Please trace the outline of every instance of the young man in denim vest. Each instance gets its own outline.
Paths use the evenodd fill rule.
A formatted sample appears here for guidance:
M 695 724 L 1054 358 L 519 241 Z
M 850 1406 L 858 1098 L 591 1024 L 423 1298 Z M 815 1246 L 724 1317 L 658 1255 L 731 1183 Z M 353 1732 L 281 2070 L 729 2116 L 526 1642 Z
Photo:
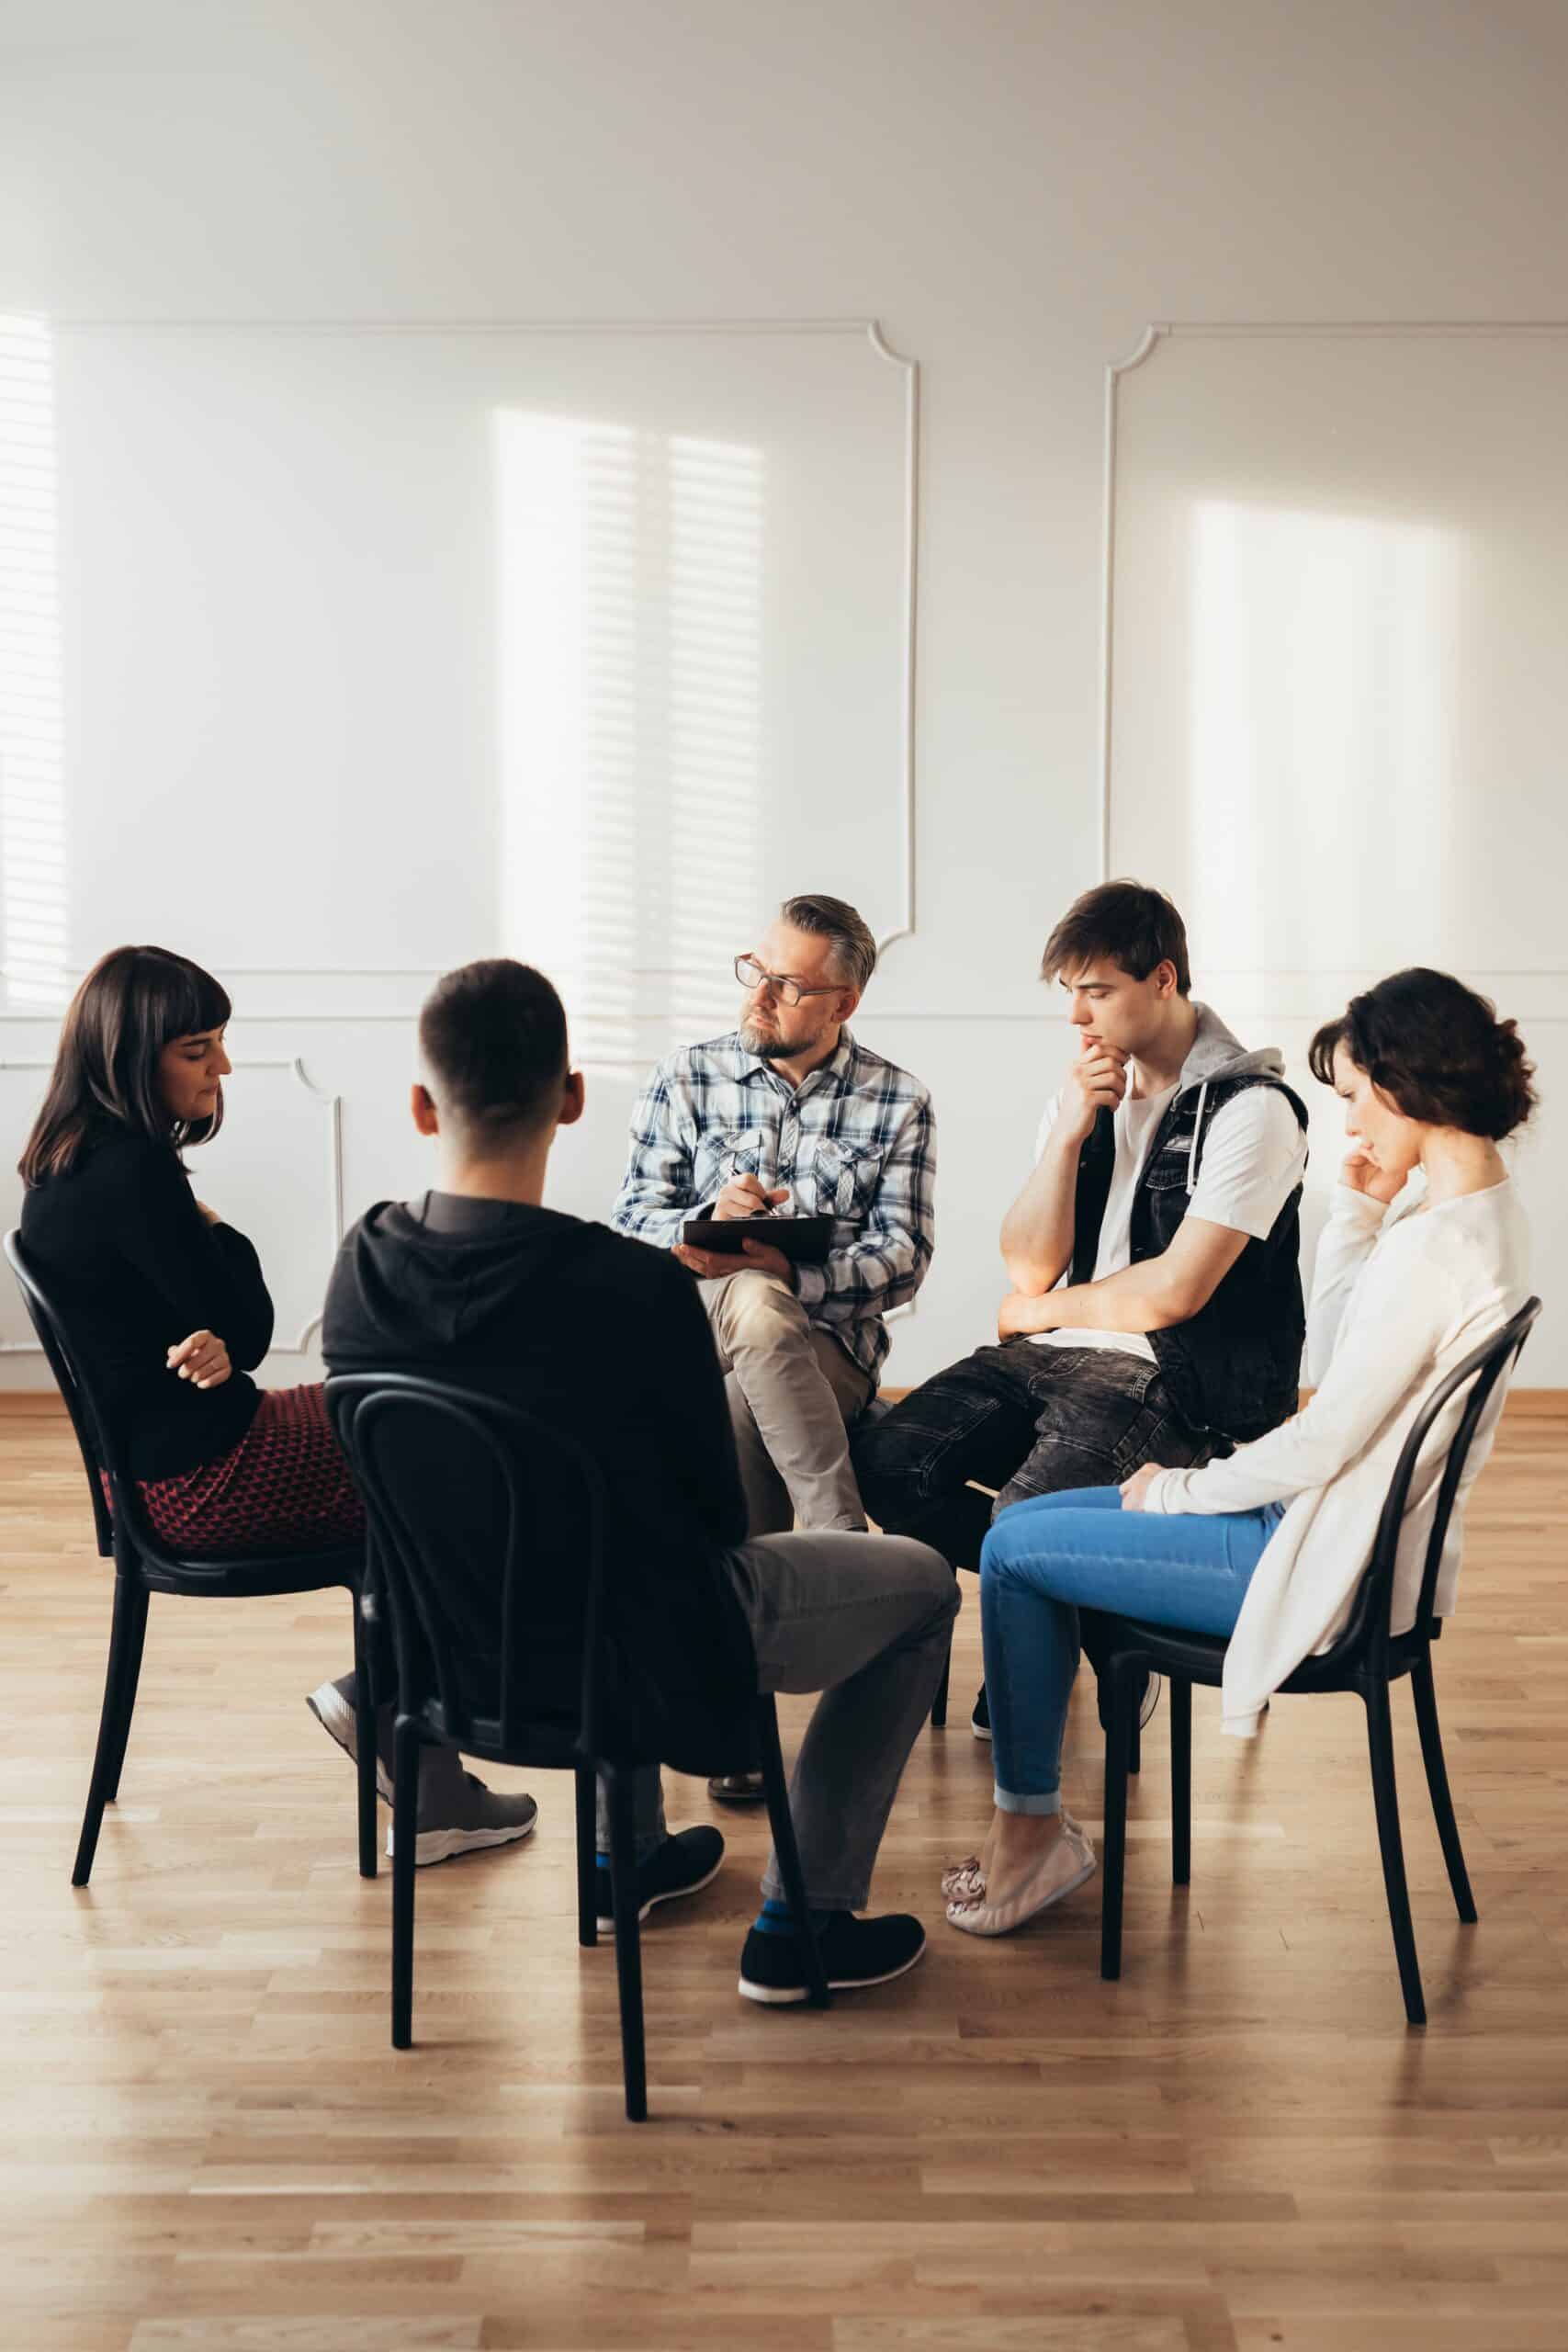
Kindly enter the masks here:
M 1284 1082 L 1278 1051 L 1244 1049 L 1210 1008 L 1192 1001 L 1185 928 L 1174 905 L 1159 892 L 1121 880 L 1085 893 L 1056 926 L 1043 956 L 1042 977 L 1059 983 L 1080 1043 L 1077 1059 L 1041 1122 L 1034 1170 L 1002 1223 L 1001 1250 L 1012 1287 L 998 1314 L 998 1340 L 925 1383 L 857 1438 L 853 1460 L 868 1512 L 886 1531 L 918 1533 L 959 1566 L 974 1568 L 993 1512 L 1041 1492 L 1121 1482 L 1145 1461 L 1194 1465 L 1269 1429 L 1295 1409 L 1304 1317 L 1299 1270 L 1299 1204 L 1306 1156 L 1305 1108 Z M 972 1722 L 977 1736 L 989 1736 L 983 1690 Z

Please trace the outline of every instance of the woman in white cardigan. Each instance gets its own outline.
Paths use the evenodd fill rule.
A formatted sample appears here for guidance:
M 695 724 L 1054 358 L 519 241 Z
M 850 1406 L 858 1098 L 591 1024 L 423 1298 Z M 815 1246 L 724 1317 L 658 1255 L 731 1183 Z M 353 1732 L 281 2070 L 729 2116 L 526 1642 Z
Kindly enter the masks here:
M 949 1923 L 971 1934 L 1002 1935 L 1072 1891 L 1095 1869 L 1094 1849 L 1061 1806 L 1059 1751 L 1078 1656 L 1078 1605 L 1230 1637 L 1223 1681 L 1224 1729 L 1249 1738 L 1273 1690 L 1338 1632 L 1370 1556 L 1379 1515 L 1404 1439 L 1432 1385 L 1519 1308 L 1528 1292 L 1528 1229 L 1498 1145 L 1532 1110 L 1531 1069 L 1514 1025 L 1453 977 L 1420 967 L 1394 975 L 1356 1000 L 1313 1040 L 1311 1068 L 1346 1101 L 1349 1148 L 1318 1253 L 1308 1330 L 1308 1370 L 1317 1390 L 1303 1412 L 1259 1440 L 1195 1470 L 1145 1466 L 1122 1487 L 1045 1494 L 999 1513 L 982 1550 L 982 1620 L 992 1728 L 996 1808 L 983 1853 L 949 1871 L 943 1881 Z M 1444 1456 L 1464 1399 L 1457 1398 L 1438 1419 L 1413 1480 L 1397 1555 L 1393 1630 L 1412 1623 Z M 1438 1614 L 1452 1608 L 1466 1490 L 1489 1451 L 1501 1383 L 1472 1449 L 1436 1590 Z

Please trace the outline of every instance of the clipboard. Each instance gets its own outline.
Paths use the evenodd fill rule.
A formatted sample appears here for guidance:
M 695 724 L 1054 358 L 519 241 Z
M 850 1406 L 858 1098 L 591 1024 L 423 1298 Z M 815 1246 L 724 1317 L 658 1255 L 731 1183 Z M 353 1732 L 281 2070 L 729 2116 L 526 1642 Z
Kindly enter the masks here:
M 694 1218 L 684 1225 L 682 1238 L 687 1246 L 724 1255 L 740 1257 L 744 1241 L 750 1238 L 777 1250 L 794 1263 L 820 1264 L 829 1254 L 834 1220 L 829 1216 L 761 1216 L 735 1219 Z

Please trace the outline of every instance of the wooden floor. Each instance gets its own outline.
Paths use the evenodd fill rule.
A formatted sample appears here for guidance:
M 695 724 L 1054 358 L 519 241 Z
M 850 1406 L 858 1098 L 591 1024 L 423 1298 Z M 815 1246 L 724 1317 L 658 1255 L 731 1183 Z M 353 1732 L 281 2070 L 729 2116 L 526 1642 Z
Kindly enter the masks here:
M 1404 1701 L 1399 1767 L 1430 2028 L 1405 2030 L 1383 1909 L 1359 1705 L 1351 1699 L 1282 1702 L 1252 1747 L 1219 1739 L 1213 1693 L 1196 1694 L 1193 1884 L 1169 1887 L 1163 1712 L 1133 1805 L 1124 1979 L 1097 1977 L 1097 1881 L 1033 1929 L 987 1946 L 941 1923 L 939 1869 L 972 1846 L 988 1806 L 987 1752 L 956 1722 L 917 1746 L 884 1851 L 876 1901 L 923 1914 L 932 1945 L 914 1975 L 818 2015 L 755 2009 L 734 1988 L 763 1840 L 757 1821 L 725 1815 L 732 1861 L 712 1889 L 645 1931 L 652 2121 L 622 2120 L 613 1959 L 574 1943 L 570 1783 L 545 1775 L 535 1842 L 422 1873 L 414 2052 L 390 2052 L 387 2013 L 389 1880 L 355 1877 L 352 1775 L 301 1702 L 349 1655 L 346 1603 L 153 1601 L 141 1706 L 89 1891 L 68 1886 L 98 1702 L 109 1601 L 65 1424 L 10 1409 L 0 1419 L 5 1655 L 0 1781 L 6 1859 L 0 2020 L 0 2332 L 6 2352 L 389 2352 L 428 2346 L 965 2352 L 1544 2352 L 1568 2346 L 1568 1426 L 1513 1419 L 1476 1497 L 1462 1611 L 1438 1656 L 1450 1764 L 1482 1921 L 1455 1923 Z M 1100 1803 L 1094 1742 L 1080 1713 L 1067 1793 L 1094 1832 Z M 954 1694 L 977 1680 L 978 1623 L 967 1579 Z M 671 1777 L 672 1819 L 708 1817 L 701 1784 Z

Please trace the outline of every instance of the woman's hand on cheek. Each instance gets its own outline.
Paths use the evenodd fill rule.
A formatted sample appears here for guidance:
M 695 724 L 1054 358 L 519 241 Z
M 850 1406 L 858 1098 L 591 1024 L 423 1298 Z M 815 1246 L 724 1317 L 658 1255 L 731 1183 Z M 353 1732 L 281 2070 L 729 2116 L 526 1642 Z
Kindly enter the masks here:
M 1387 1206 L 1396 1198 L 1407 1181 L 1405 1174 L 1386 1172 L 1370 1157 L 1362 1147 L 1354 1144 L 1345 1158 L 1339 1172 L 1340 1184 Z
M 1163 1465 L 1146 1464 L 1121 1485 L 1122 1507 L 1124 1510 L 1143 1510 L 1146 1509 L 1145 1498 L 1152 1481 L 1163 1474 Z

